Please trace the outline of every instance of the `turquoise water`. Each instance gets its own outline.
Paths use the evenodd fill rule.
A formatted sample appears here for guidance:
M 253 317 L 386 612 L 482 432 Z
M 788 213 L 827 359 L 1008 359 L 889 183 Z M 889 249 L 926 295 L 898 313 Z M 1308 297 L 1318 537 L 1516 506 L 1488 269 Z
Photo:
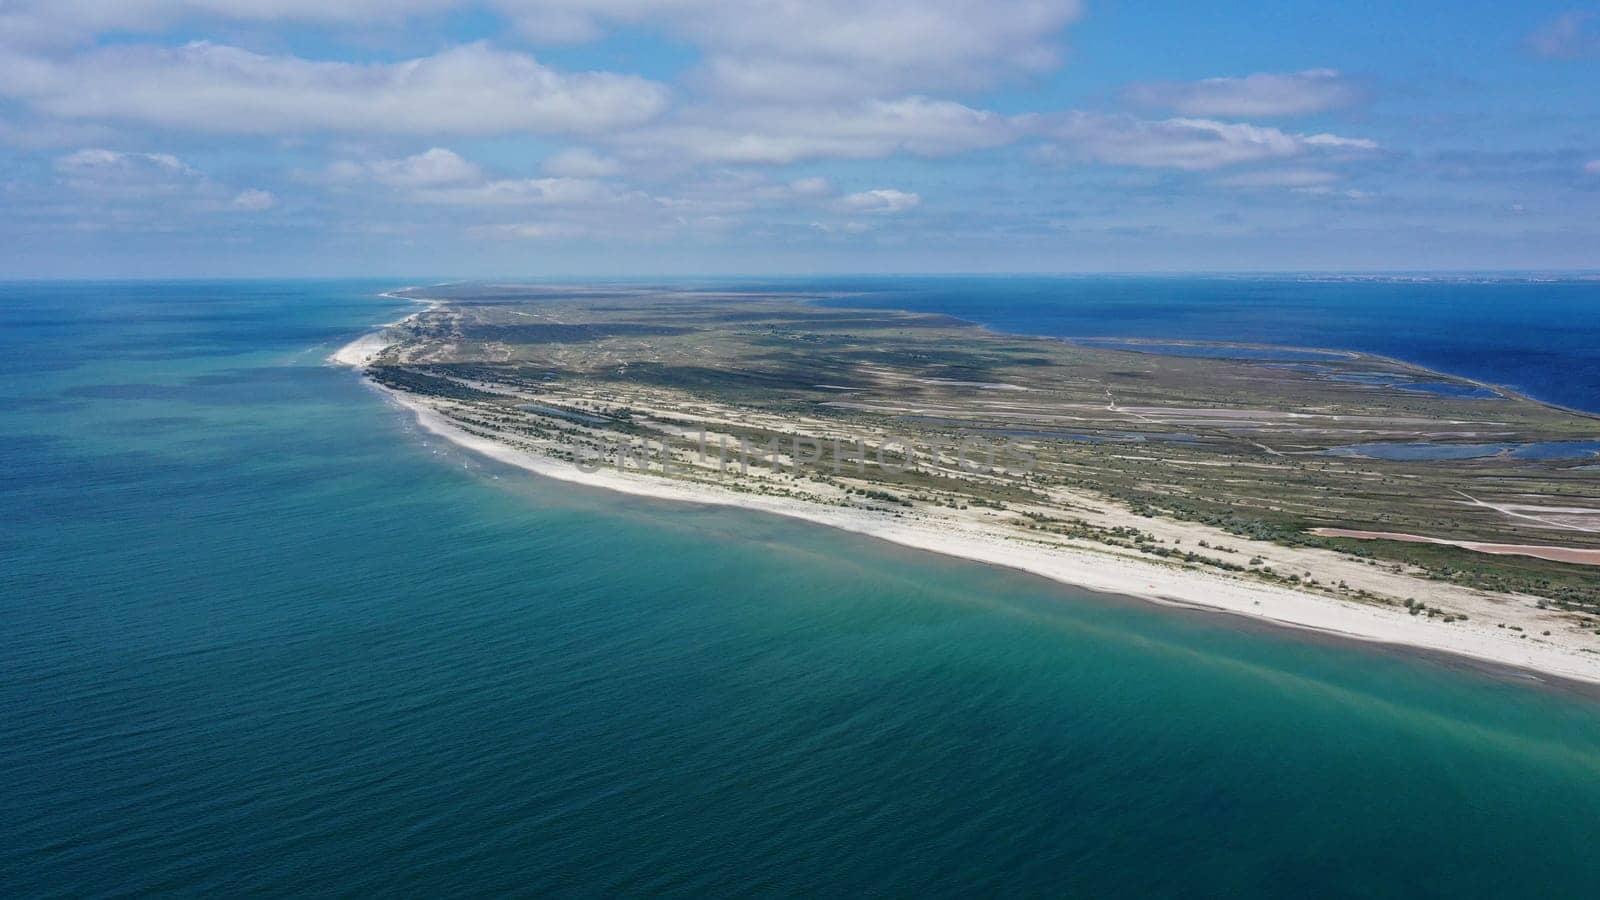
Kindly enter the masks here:
M 945 895 L 1594 896 L 1600 879 L 1600 700 L 1443 661 L 1283 634 L 1208 615 L 1157 609 L 774 518 L 609 495 L 524 477 L 431 441 L 351 375 L 319 361 L 341 342 L 407 307 L 372 295 L 389 284 L 301 283 L 0 285 L 0 871 L 6 896 L 241 893 Z

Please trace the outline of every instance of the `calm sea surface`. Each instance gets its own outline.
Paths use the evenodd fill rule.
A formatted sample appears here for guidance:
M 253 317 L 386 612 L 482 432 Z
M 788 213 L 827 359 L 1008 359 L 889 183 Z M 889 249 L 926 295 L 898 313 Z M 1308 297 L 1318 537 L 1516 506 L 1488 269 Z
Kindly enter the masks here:
M 324 355 L 409 305 L 374 296 L 391 283 L 0 284 L 0 894 L 10 896 L 311 894 L 822 895 L 1591 897 L 1600 892 L 1600 699 L 1446 662 L 1283 634 L 1208 615 L 1167 611 L 751 513 L 648 502 L 535 480 L 441 446 Z M 1463 323 L 1521 312 L 1507 362 L 1482 359 L 1484 332 L 1417 326 L 1407 353 L 1361 321 L 1383 305 L 1363 298 L 1314 337 L 1302 324 L 1230 334 L 1192 333 L 1157 315 L 1135 329 L 1136 285 L 1075 281 L 1072 290 L 1127 295 L 1101 335 L 1261 340 L 1381 350 L 1579 404 L 1594 395 L 1594 315 L 1573 313 L 1596 289 L 1514 287 L 1496 301 L 1475 286 Z M 923 305 L 1042 333 L 1086 334 L 1084 314 L 1027 306 L 1013 281 L 899 285 Z M 1242 291 L 1292 294 L 1290 287 L 1249 283 Z M 1313 285 L 1313 294 L 1377 288 Z
M 1287 278 L 1072 277 L 946 278 L 842 278 L 778 283 L 853 293 L 836 304 L 936 311 L 987 324 L 1001 331 L 1068 337 L 1118 337 L 1241 342 L 1358 350 L 1394 357 L 1482 381 L 1509 386 L 1547 401 L 1600 413 L 1600 277 L 1547 281 L 1518 278 Z

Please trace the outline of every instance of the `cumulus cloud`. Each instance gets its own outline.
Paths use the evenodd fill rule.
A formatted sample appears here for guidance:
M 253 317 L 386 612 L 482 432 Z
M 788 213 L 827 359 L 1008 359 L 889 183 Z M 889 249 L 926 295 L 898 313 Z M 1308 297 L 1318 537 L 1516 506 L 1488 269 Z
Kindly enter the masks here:
M 237 193 L 229 203 L 230 208 L 238 211 L 249 212 L 258 212 L 273 208 L 277 205 L 277 199 L 272 193 L 259 189 L 246 189 Z
M 835 0 L 623 0 L 496 0 L 496 4 L 536 40 L 593 40 L 610 24 L 654 24 L 702 49 L 704 83 L 717 90 L 748 97 L 862 97 L 941 87 L 971 87 L 1013 74 L 1040 72 L 1059 64 L 1058 40 L 1063 29 L 1081 14 L 1079 0 Z
M 831 193 L 833 189 L 832 184 L 824 177 L 808 177 L 791 181 L 787 187 L 797 196 L 808 197 L 826 196 Z
M 1579 10 L 1568 12 L 1541 26 L 1528 37 L 1528 46 L 1537 55 L 1554 58 L 1572 58 L 1589 55 L 1600 54 L 1600 13 Z
M 1199 171 L 1252 162 L 1317 155 L 1356 155 L 1374 152 L 1379 146 L 1373 141 L 1326 134 L 1294 134 L 1270 127 L 1197 119 L 1144 120 L 1129 116 L 1076 111 L 1032 117 L 1028 120 L 1036 132 L 1052 140 L 1047 153 L 1056 157 L 1115 165 Z
M 840 223 L 816 222 L 810 223 L 810 227 L 826 234 L 860 234 L 870 230 L 871 226 L 866 223 L 851 221 Z
M 760 172 L 742 168 L 717 170 L 707 176 L 687 180 L 673 186 L 670 191 L 650 198 L 653 205 L 677 217 L 728 217 L 757 210 L 773 213 L 779 210 L 794 209 L 814 205 L 833 196 L 834 186 L 824 178 L 810 177 L 783 182 L 775 180 Z
M 1127 97 L 1170 112 L 1130 114 L 1082 111 L 1017 114 L 1029 78 L 1060 65 L 1064 35 L 1080 13 L 1079 0 L 215 0 L 0 0 L 0 114 L 0 137 L 73 128 L 67 148 L 143 146 L 169 130 L 234 136 L 184 142 L 249 160 L 252 173 L 297 163 L 313 171 L 297 183 L 219 184 L 172 155 L 90 151 L 18 173 L 39 210 L 55 204 L 141 215 L 145 208 L 208 212 L 166 221 L 249 223 L 246 213 L 278 207 L 280 198 L 334 186 L 337 203 L 306 205 L 308 228 L 325 212 L 337 228 L 404 227 L 505 240 L 548 241 L 581 235 L 609 242 L 685 229 L 737 231 L 741 241 L 802 235 L 819 243 L 858 233 L 1005 233 L 1058 225 L 1062 190 L 1073 191 L 1072 217 L 1094 217 L 1100 204 L 1114 226 L 1136 226 L 1138 201 L 1176 206 L 1181 187 L 1200 185 L 1195 201 L 1210 213 L 1224 197 L 1215 188 L 1296 190 L 1355 200 L 1341 174 L 1375 143 L 1258 118 L 1315 112 L 1359 101 L 1357 83 L 1332 69 L 1136 85 Z M 673 91 L 647 77 L 559 69 L 540 48 L 548 42 L 593 40 L 620 31 L 689 48 L 695 62 L 673 75 Z M 409 45 L 438 11 L 470 7 L 521 32 L 400 60 L 372 48 Z M 1018 144 L 1005 159 L 1038 149 L 1057 160 L 1117 170 L 1046 174 L 977 160 L 969 168 L 914 161 L 919 180 L 903 183 L 881 165 L 802 163 L 972 154 Z M 406 31 L 370 42 L 350 30 L 273 29 L 276 24 L 357 26 L 406 22 Z M 496 141 L 479 163 L 456 153 L 492 145 L 469 138 L 528 133 L 557 137 Z M 910 189 L 942 178 L 954 181 L 931 210 Z M 205 42 L 181 44 L 192 35 L 246 35 L 250 49 Z M 974 96 L 1005 86 L 1005 112 L 986 110 Z M 1562 161 L 1568 182 L 1591 155 L 1569 149 Z M 304 46 L 316 46 L 316 60 L 271 47 Z M 1175 179 L 1169 171 L 1208 173 Z
M 1242 173 L 1217 179 L 1214 183 L 1225 187 L 1248 188 L 1273 188 L 1277 187 L 1300 188 L 1328 185 L 1341 180 L 1341 176 L 1335 172 L 1313 169 L 1273 169 Z
M 164 29 L 187 20 L 218 19 L 262 23 L 297 22 L 320 24 L 394 23 L 416 13 L 436 11 L 459 5 L 460 0 L 304 0 L 10 0 L 0 11 L 0 32 L 17 41 L 69 41 L 86 34 L 108 30 L 147 32 Z
M 110 204 L 145 203 L 167 203 L 189 211 L 206 212 L 225 211 L 258 212 L 277 206 L 277 198 L 270 192 L 255 188 L 236 190 L 219 184 L 172 154 L 124 152 L 100 148 L 87 148 L 56 158 L 54 168 L 63 185 L 87 199 Z
M 1367 201 L 1372 199 L 1376 196 L 1373 192 L 1352 188 L 1340 189 L 1325 185 L 1316 185 L 1314 186 L 1297 187 L 1290 189 L 1295 193 L 1346 200 L 1361 201 Z
M 937 157 L 1002 146 L 1027 137 L 1041 137 L 1053 143 L 1046 152 L 1062 159 L 1144 167 L 1202 170 L 1242 163 L 1315 155 L 1344 156 L 1370 153 L 1378 149 L 1373 141 L 1327 134 L 1297 134 L 1266 126 L 1188 118 L 1145 120 L 1133 116 L 1082 111 L 1006 116 L 948 101 L 911 97 L 890 101 L 867 101 L 831 107 L 766 107 L 731 112 L 718 117 L 689 114 L 674 123 L 633 132 L 618 139 L 620 150 L 631 155 L 728 164 L 780 165 L 815 159 L 871 159 L 903 154 Z
M 921 199 L 918 194 L 892 189 L 874 189 L 847 195 L 839 200 L 839 207 L 845 211 L 883 215 L 896 214 L 910 210 L 920 205 Z
M 507 179 L 485 181 L 479 184 L 447 187 L 435 187 L 413 192 L 413 198 L 426 202 L 456 205 L 485 206 L 514 206 L 525 205 L 578 207 L 612 203 L 625 199 L 624 193 L 606 183 L 591 179 L 552 177 L 548 178 Z
M 570 148 L 558 152 L 545 159 L 542 165 L 544 171 L 553 176 L 581 178 L 595 178 L 613 176 L 621 173 L 623 167 L 617 160 L 603 156 L 584 148 Z
M 610 183 L 587 177 L 498 178 L 489 176 L 480 166 L 445 148 L 435 148 L 403 158 L 338 161 L 329 167 L 320 180 L 342 184 L 374 183 L 396 189 L 398 198 L 412 202 L 465 207 L 500 207 L 537 206 L 575 208 L 612 206 L 631 197 L 629 193 Z M 590 154 L 583 157 L 568 156 L 559 167 L 567 171 L 596 170 L 601 159 Z
M 138 199 L 156 194 L 171 193 L 187 189 L 201 178 L 201 174 L 169 153 L 128 153 L 99 148 L 88 148 L 57 158 L 54 166 L 63 183 L 75 190 L 123 199 Z
M 0 53 L 0 94 L 23 100 L 39 110 L 59 117 L 135 121 L 170 128 L 242 134 L 273 134 L 318 131 L 348 131 L 413 134 L 444 133 L 479 135 L 519 132 L 592 132 L 644 123 L 666 106 L 666 88 L 640 77 L 607 73 L 563 73 L 543 65 L 529 55 L 499 51 L 479 42 L 403 62 L 366 64 L 314 61 L 292 56 L 271 56 L 207 42 L 194 42 L 177 48 L 136 45 L 112 46 L 61 59 Z
M 448 149 L 433 148 L 424 152 L 404 158 L 361 161 L 339 161 L 329 167 L 328 176 L 333 181 L 369 180 L 395 187 L 410 188 L 422 188 L 481 181 L 483 177 L 481 169 Z
M 1360 91 L 1348 78 L 1333 69 L 1315 69 L 1285 74 L 1260 73 L 1242 77 L 1220 77 L 1191 82 L 1160 82 L 1135 85 L 1127 90 L 1128 98 L 1141 105 L 1172 109 L 1186 116 L 1207 117 L 1265 117 L 1304 115 L 1352 104 L 1360 99 Z
M 953 102 L 911 97 L 894 100 L 874 100 L 829 107 L 764 107 L 714 115 L 687 116 L 683 121 L 627 136 L 625 143 L 631 153 L 649 156 L 664 153 L 695 161 L 758 164 L 784 164 L 816 158 L 877 158 L 903 153 L 925 156 L 940 156 L 1009 143 L 1019 133 L 1011 119 Z
M 474 227 L 470 232 L 476 236 L 507 240 L 544 240 L 577 236 L 585 233 L 586 229 L 579 224 L 558 222 L 517 222 Z
M 1036 73 L 1059 65 L 1061 32 L 1081 14 L 1078 0 L 749 0 L 465 0 L 14 0 L 0 8 L 0 32 L 16 43 L 71 43 L 108 30 L 150 33 L 187 23 L 229 20 L 250 23 L 395 24 L 420 14 L 484 5 L 500 13 L 535 42 L 593 41 L 615 26 L 646 26 L 660 29 L 700 49 L 704 83 L 726 93 L 759 97 L 878 96 L 934 88 L 983 86 L 1012 75 Z

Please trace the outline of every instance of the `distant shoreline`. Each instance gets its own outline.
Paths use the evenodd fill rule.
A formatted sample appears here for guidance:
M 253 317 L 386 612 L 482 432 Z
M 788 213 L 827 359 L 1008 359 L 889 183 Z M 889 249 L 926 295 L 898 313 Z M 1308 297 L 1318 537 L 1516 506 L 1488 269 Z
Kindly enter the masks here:
M 422 429 L 472 452 L 534 474 L 576 484 L 669 501 L 728 506 L 781 515 L 885 540 L 902 546 L 1027 572 L 1066 585 L 1163 604 L 1230 613 L 1265 623 L 1338 637 L 1456 656 L 1513 670 L 1593 685 L 1600 684 L 1600 654 L 1566 641 L 1532 640 L 1478 621 L 1442 625 L 1399 609 L 1349 601 L 1118 554 L 1027 543 L 977 521 L 954 518 L 886 518 L 860 510 L 822 505 L 792 498 L 736 492 L 716 485 L 606 469 L 591 471 L 462 428 L 428 400 L 389 388 L 365 376 L 366 383 L 413 416 Z M 444 302 L 407 297 L 428 307 L 359 337 L 328 356 L 328 362 L 362 370 L 394 341 L 392 329 Z
M 1441 375 L 1562 412 L 1600 421 L 1600 409 L 1574 405 L 1569 401 L 1549 399 L 1517 386 L 1451 371 L 1435 364 L 1389 353 L 1345 347 L 1327 347 L 1309 343 L 1270 343 L 1258 341 L 1156 337 L 1122 334 L 1060 334 L 1042 331 L 1010 331 L 986 321 L 941 310 L 936 313 L 967 323 L 994 334 L 1047 338 L 1075 343 L 1102 341 L 1293 350 L 1358 356 Z M 1242 273 L 1192 273 L 1024 275 L 1020 277 L 1076 279 L 1112 278 L 1171 280 L 1188 279 L 1226 281 L 1280 281 L 1318 284 L 1363 283 L 1424 284 L 1583 284 L 1600 282 L 1600 269 L 1537 277 L 1523 273 L 1468 273 L 1304 273 L 1282 272 Z M 829 303 L 821 303 L 822 308 L 835 308 Z M 953 275 L 940 277 L 992 277 Z M 869 308 L 902 308 L 873 306 Z

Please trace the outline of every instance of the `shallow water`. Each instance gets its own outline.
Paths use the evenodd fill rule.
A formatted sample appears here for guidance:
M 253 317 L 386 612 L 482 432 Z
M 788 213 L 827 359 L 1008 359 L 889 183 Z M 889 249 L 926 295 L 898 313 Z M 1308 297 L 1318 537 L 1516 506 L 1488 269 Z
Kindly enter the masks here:
M 535 412 L 550 416 L 594 424 L 612 421 L 602 417 L 583 414 L 567 410 L 563 410 L 536 404 L 525 404 L 518 407 L 522 409 Z
M 1324 451 L 1327 455 L 1362 457 L 1400 461 L 1459 460 L 1484 458 L 1502 455 L 1512 459 L 1533 460 L 1553 460 L 1583 458 L 1600 455 L 1600 441 L 1551 441 L 1520 443 L 1367 443 L 1335 447 Z
M 407 306 L 372 296 L 388 283 L 0 285 L 0 735 L 0 881 L 9 896 L 151 893 L 212 896 L 259 892 L 454 894 L 1083 894 L 1587 896 L 1600 881 L 1600 703 L 1592 696 L 1442 661 L 1278 632 L 1220 617 L 1116 600 L 778 518 L 597 493 L 508 471 L 431 440 L 350 373 L 320 364 L 328 351 Z
M 1491 399 L 1501 396 L 1497 391 L 1473 385 L 1444 382 L 1397 382 L 1393 386 L 1401 390 L 1427 393 L 1449 397 L 1472 399 Z

